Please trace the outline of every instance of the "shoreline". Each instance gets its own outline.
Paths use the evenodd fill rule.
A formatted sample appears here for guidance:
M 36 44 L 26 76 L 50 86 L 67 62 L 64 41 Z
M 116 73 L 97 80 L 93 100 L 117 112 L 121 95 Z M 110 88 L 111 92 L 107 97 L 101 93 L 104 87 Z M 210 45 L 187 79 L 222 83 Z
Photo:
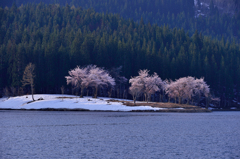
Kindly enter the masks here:
M 184 113 L 209 113 L 213 111 L 206 109 L 174 109 L 168 109 L 152 110 L 133 110 L 129 111 L 113 110 L 93 110 L 77 108 L 76 109 L 60 108 L 50 108 L 34 109 L 24 109 L 26 108 L 18 109 L 4 108 L 0 108 L 0 110 L 4 110 L 21 111 L 73 111 L 90 112 L 163 112 L 167 113 L 167 112 Z
M 240 109 L 206 109 L 202 108 L 196 109 L 170 109 L 172 108 L 168 109 L 152 110 L 133 110 L 129 111 L 117 110 L 92 110 L 80 108 L 71 108 L 73 109 L 65 108 L 49 108 L 33 109 L 29 109 L 23 108 L 19 109 L 7 108 L 0 108 L 0 110 L 5 110 L 22 111 L 80 111 L 85 112 L 83 111 L 92 112 L 168 112 L 185 113 L 209 113 L 217 111 L 240 111 Z
M 207 113 L 215 111 L 240 111 L 238 108 L 233 109 L 218 109 L 210 107 L 207 109 L 197 106 L 184 104 L 170 103 L 152 102 L 138 101 L 134 104 L 132 100 L 102 97 L 96 98 L 97 99 L 88 96 L 81 98 L 71 95 L 49 94 L 36 94 L 35 96 L 37 100 L 33 101 L 29 99 L 27 95 L 12 97 L 8 99 L 1 98 L 0 105 L 0 110 L 14 110 L 37 111 L 78 111 L 101 112 L 158 112 L 193 113 Z

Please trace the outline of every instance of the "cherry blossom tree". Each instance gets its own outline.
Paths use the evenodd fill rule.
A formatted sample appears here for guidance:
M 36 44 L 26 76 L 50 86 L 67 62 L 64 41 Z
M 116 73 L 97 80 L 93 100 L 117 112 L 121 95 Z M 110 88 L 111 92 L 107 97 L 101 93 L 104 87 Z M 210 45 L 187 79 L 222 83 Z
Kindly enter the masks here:
M 144 87 L 143 83 L 138 82 L 140 81 L 136 81 L 129 79 L 131 80 L 130 83 L 132 83 L 131 87 L 129 89 L 129 93 L 133 96 L 134 104 L 136 103 L 136 99 L 141 95 Z
M 151 76 L 147 77 L 144 79 L 145 87 L 145 98 L 147 99 L 147 103 L 148 102 L 152 94 L 155 94 L 155 92 L 160 91 L 161 87 L 163 90 L 163 82 L 159 76 L 158 77 L 157 73 L 155 73 Z
M 131 83 L 131 85 L 129 89 L 129 93 L 133 96 L 134 104 L 135 104 L 137 97 L 138 97 L 144 92 L 145 88 L 145 78 L 149 76 L 148 73 L 150 71 L 146 70 L 141 70 L 137 73 L 139 73 L 139 76 L 133 77 L 129 80 L 129 83 Z
M 77 67 L 73 69 L 68 72 L 69 74 L 69 76 L 65 76 L 66 80 L 67 80 L 67 84 L 71 84 L 76 88 L 81 88 L 81 93 L 80 97 L 83 97 L 83 92 L 85 87 L 86 86 L 82 84 L 82 80 L 83 82 L 87 77 L 88 76 L 87 73 L 87 68 L 80 68 L 78 65 Z
M 208 98 L 210 93 L 210 89 L 209 87 L 204 80 L 204 78 L 199 78 L 201 79 L 196 79 L 195 82 L 196 83 L 195 88 L 195 95 L 197 95 L 200 97 L 197 99 L 201 100 L 200 99 L 203 94 L 206 98 L 206 104 L 208 107 Z
M 175 102 L 177 97 L 178 99 L 179 104 L 183 103 L 182 102 L 182 99 L 187 99 L 187 104 L 189 104 L 189 102 L 194 96 L 199 95 L 201 96 L 202 94 L 206 97 L 208 97 L 210 91 L 209 87 L 206 83 L 203 78 L 197 79 L 193 78 L 195 77 L 185 77 L 177 79 L 179 80 L 173 81 L 172 81 L 167 85 L 166 90 L 166 95 L 167 93 L 170 98 L 175 98 Z
M 145 97 L 145 98 L 147 101 L 148 102 L 151 95 L 163 88 L 163 82 L 159 76 L 155 73 L 151 76 L 148 75 L 149 70 L 140 70 L 139 72 L 139 76 L 133 77 L 129 80 L 129 83 L 131 83 L 131 87 L 129 89 L 130 94 L 133 96 L 134 104 L 136 100 L 136 99 L 140 94 L 144 93 Z
M 115 80 L 111 77 L 107 71 L 102 68 L 100 68 L 95 65 L 88 65 L 87 67 L 81 68 L 78 66 L 74 69 L 70 71 L 69 72 L 69 76 L 66 76 L 67 84 L 71 84 L 75 86 L 77 89 L 77 87 L 81 87 L 81 98 L 83 95 L 83 91 L 85 88 L 92 87 L 95 89 L 94 97 L 97 98 L 97 96 L 98 88 L 101 87 L 105 86 L 108 87 L 113 87 L 115 84 Z
M 184 93 L 183 96 L 186 100 L 187 98 L 187 104 L 189 104 L 189 101 L 193 98 L 191 97 L 195 96 L 195 92 L 197 91 L 196 88 L 196 82 L 195 78 L 188 76 L 190 77 L 184 77 L 184 86 L 186 86 L 182 89 L 184 89 Z
M 179 97 L 178 91 L 173 87 L 176 87 L 174 81 L 170 80 L 165 80 L 166 83 L 165 88 L 165 92 L 168 96 L 169 100 L 168 98 L 168 102 L 170 102 L 170 99 L 173 98 L 175 99 L 175 104 L 177 100 L 178 95 Z
M 107 87 L 111 87 L 111 88 L 115 86 L 115 82 L 114 78 L 111 77 L 107 71 L 102 68 L 96 67 L 95 65 L 90 68 L 92 69 L 90 69 L 87 77 L 87 81 L 85 81 L 86 85 L 90 86 L 88 87 L 93 87 L 95 89 L 94 98 L 97 98 L 98 89 L 99 87 L 101 88 L 105 86 Z
M 166 90 L 165 91 L 169 98 L 168 102 L 169 101 L 170 103 L 170 98 L 174 98 L 175 99 L 175 103 L 176 101 L 177 97 L 180 103 L 180 98 L 182 91 L 181 93 L 181 89 L 180 85 L 178 85 L 176 81 L 170 81 L 166 87 Z

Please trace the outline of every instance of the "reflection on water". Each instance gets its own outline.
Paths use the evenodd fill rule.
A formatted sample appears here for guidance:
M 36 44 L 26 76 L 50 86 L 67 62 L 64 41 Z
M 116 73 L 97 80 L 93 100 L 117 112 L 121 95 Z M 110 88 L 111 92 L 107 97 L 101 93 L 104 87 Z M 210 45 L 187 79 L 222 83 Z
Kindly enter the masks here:
M 214 158 L 240 158 L 240 112 L 224 112 L 202 113 L 140 113 L 118 112 L 64 112 L 18 111 L 0 111 L 0 158 L 6 159 L 25 158 L 120 158 Z

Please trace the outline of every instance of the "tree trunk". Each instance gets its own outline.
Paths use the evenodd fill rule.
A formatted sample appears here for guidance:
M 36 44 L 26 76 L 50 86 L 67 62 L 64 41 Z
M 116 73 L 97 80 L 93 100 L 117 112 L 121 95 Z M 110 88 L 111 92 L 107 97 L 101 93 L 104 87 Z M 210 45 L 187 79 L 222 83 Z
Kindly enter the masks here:
M 198 102 L 198 106 L 199 105 L 201 98 L 201 94 L 199 92 L 198 100 L 197 104 Z
M 134 94 L 133 96 L 134 106 L 136 102 L 136 96 Z
M 111 88 L 108 92 L 108 95 L 110 99 L 112 95 L 112 90 Z
M 181 104 L 181 97 L 179 95 L 178 100 L 179 100 L 179 104 Z
M 147 95 L 148 94 L 144 93 L 145 101 L 147 101 Z
M 148 94 L 147 97 L 147 103 L 150 102 L 151 102 L 151 94 Z
M 33 101 L 35 101 L 33 94 L 34 91 L 33 88 L 34 90 L 33 85 L 31 85 L 31 89 L 32 97 Z
M 206 97 L 206 109 L 208 109 L 209 105 L 209 97 L 210 96 Z
M 118 87 L 117 92 L 117 98 L 119 98 L 120 91 Z
M 84 89 L 85 88 L 81 87 L 81 93 L 80 98 L 83 98 L 83 95 Z
M 89 90 L 88 88 L 87 91 L 87 95 L 88 97 Z
M 94 98 L 97 98 L 98 87 L 95 87 L 95 91 Z

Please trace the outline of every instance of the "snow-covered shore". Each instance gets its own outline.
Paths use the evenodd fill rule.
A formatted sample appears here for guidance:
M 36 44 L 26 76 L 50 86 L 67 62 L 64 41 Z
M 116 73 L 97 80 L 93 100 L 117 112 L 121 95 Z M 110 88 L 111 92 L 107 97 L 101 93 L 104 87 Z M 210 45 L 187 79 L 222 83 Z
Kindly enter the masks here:
M 23 109 L 30 110 L 37 109 L 35 110 L 48 109 L 65 109 L 69 110 L 74 109 L 96 111 L 154 111 L 166 109 L 167 108 L 154 108 L 150 106 L 136 106 L 132 107 L 130 106 L 126 106 L 121 102 L 114 102 L 106 101 L 110 99 L 111 98 L 98 97 L 100 98 L 95 99 L 91 97 L 77 98 L 76 96 L 68 95 L 62 95 L 38 94 L 33 96 L 37 101 L 32 102 L 31 103 L 32 99 L 31 95 L 27 95 L 14 97 L 8 98 L 10 99 L 4 98 L 0 98 L 0 109 Z M 63 99 L 63 101 L 60 97 L 68 97 Z M 43 98 L 43 100 L 39 100 L 36 99 L 41 99 L 39 98 Z M 116 99 L 117 100 L 121 101 L 122 100 Z

